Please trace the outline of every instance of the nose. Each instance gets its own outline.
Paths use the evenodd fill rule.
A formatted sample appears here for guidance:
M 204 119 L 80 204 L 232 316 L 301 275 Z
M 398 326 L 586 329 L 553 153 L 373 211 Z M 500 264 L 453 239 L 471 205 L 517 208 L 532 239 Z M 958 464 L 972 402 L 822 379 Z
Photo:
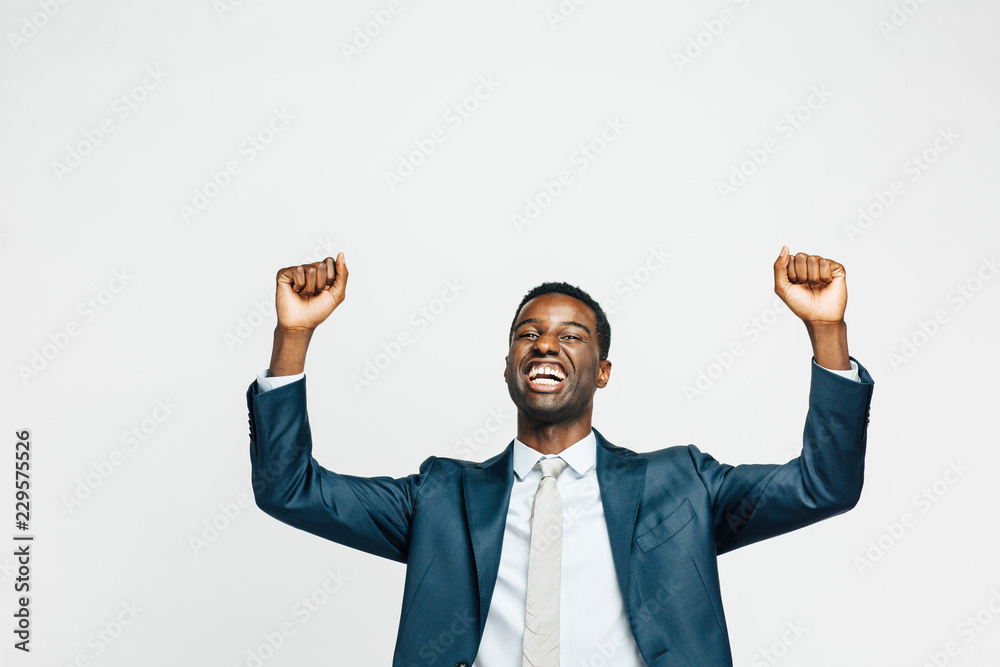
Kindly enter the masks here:
M 534 347 L 537 352 L 543 355 L 554 354 L 558 354 L 559 346 L 558 336 L 554 333 L 543 333 L 536 338 Z

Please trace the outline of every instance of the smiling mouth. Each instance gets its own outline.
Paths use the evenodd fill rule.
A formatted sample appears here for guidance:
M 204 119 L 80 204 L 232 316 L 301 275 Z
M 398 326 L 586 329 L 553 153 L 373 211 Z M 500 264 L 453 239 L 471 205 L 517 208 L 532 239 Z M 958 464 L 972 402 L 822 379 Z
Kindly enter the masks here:
M 561 366 L 556 364 L 541 362 L 535 362 L 529 368 L 525 376 L 528 386 L 537 391 L 544 392 L 550 392 L 558 390 L 561 385 L 566 379 L 566 375 Z

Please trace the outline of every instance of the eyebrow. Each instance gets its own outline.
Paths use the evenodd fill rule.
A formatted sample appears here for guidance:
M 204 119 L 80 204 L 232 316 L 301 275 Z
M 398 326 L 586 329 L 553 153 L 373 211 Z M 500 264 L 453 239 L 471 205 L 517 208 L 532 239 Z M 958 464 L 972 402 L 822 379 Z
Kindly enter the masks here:
M 573 326 L 581 328 L 589 334 L 591 334 L 590 329 L 586 325 L 573 321 L 564 321 L 559 324 L 565 326 Z M 515 331 L 519 329 L 522 326 L 528 324 L 535 324 L 540 323 L 538 319 L 534 318 L 528 318 L 518 323 L 515 327 Z

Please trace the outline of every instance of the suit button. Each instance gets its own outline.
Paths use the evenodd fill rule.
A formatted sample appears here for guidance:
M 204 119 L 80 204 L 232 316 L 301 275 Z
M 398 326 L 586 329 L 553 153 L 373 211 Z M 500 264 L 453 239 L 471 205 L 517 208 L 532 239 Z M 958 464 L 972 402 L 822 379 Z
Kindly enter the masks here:
M 468 663 L 462 662 L 458 663 L 456 663 L 455 667 L 469 667 Z

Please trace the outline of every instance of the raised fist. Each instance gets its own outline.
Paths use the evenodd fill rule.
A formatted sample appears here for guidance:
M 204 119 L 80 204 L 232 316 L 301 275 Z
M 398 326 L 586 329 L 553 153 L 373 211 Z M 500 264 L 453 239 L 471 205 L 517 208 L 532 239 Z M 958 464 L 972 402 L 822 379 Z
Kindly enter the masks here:
M 319 262 L 280 269 L 276 277 L 276 311 L 279 327 L 287 331 L 313 330 L 326 319 L 344 300 L 348 272 L 343 252 L 339 253 L 336 260 L 330 257 Z
M 804 323 L 817 325 L 837 324 L 843 321 L 847 302 L 846 271 L 840 263 L 815 255 L 800 253 L 790 257 L 788 246 L 784 246 L 774 265 L 775 292 Z

